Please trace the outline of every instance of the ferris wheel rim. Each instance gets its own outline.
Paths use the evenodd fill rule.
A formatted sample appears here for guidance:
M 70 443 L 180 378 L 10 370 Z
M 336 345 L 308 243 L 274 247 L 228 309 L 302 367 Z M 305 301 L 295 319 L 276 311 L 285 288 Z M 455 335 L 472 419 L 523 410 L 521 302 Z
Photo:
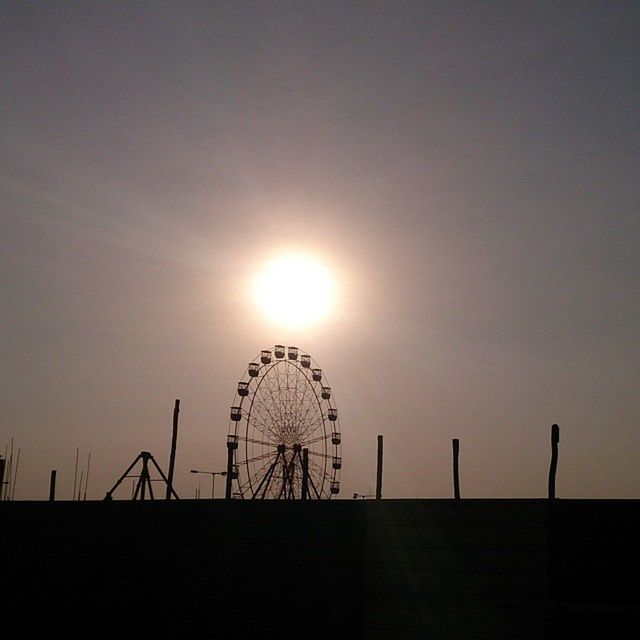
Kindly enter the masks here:
M 280 359 L 267 365 L 263 365 L 264 371 L 251 395 L 251 401 L 247 412 L 246 423 L 244 427 L 245 436 L 244 440 L 245 450 L 245 459 L 244 464 L 247 469 L 247 476 L 249 483 L 249 488 L 253 493 L 253 484 L 252 479 L 255 474 L 252 475 L 249 468 L 250 461 L 248 448 L 249 440 L 249 432 L 252 427 L 252 411 L 259 390 L 263 384 L 268 381 L 267 375 L 278 367 L 290 367 L 301 373 L 306 384 L 304 388 L 306 393 L 307 388 L 311 388 L 318 408 L 322 407 L 322 402 L 314 386 L 302 366 L 295 361 Z M 326 476 L 327 452 L 327 435 L 326 420 L 321 410 L 319 416 L 323 434 L 322 440 L 325 455 L 324 459 L 322 472 L 323 484 Z M 280 442 L 276 439 L 271 445 L 288 447 L 287 444 Z M 303 442 L 293 444 L 293 448 L 297 445 L 304 446 Z
M 301 490 L 302 449 L 307 448 L 309 497 L 330 499 L 339 492 L 339 479 L 342 459 L 340 454 L 341 434 L 333 395 L 325 374 L 311 357 L 297 348 L 276 345 L 273 359 L 269 350 L 263 350 L 259 356 L 250 363 L 237 387 L 231 412 L 229 437 L 234 439 L 236 450 L 245 459 L 235 460 L 233 479 L 237 480 L 238 497 L 280 498 L 287 484 L 290 495 L 284 497 L 295 498 Z M 278 463 L 282 469 L 283 477 L 277 477 L 271 485 Z M 278 486 L 282 487 L 280 494 L 276 495 Z

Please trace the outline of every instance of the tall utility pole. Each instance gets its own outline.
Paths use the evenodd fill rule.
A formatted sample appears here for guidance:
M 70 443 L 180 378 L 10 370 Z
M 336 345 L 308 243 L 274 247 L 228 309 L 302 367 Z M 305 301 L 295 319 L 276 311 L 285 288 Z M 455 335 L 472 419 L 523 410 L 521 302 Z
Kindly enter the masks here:
M 377 463 L 376 486 L 376 499 L 379 500 L 382 498 L 382 484 L 383 462 L 383 436 L 378 434 L 377 441 Z
M 176 450 L 178 426 L 178 419 L 180 403 L 180 399 L 176 399 L 175 402 L 173 414 L 173 427 L 172 440 L 169 464 L 168 477 L 165 499 L 170 501 L 172 492 Z
M 458 501 L 460 498 L 459 468 L 459 439 L 456 438 L 452 440 L 453 452 L 453 471 L 454 493 L 454 498 Z

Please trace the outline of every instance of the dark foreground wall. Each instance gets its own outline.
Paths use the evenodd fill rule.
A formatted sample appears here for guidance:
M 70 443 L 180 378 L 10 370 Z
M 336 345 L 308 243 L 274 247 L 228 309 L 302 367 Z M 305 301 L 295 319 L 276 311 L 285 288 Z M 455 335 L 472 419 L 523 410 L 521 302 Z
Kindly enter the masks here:
M 16 623 L 19 631 L 50 637 L 90 637 L 100 633 L 165 637 L 195 635 L 210 638 L 574 638 L 627 636 L 626 625 L 640 623 L 639 548 L 640 501 L 445 500 L 410 500 L 311 502 L 182 501 L 169 502 L 34 502 L 0 503 L 1 608 L 3 624 Z

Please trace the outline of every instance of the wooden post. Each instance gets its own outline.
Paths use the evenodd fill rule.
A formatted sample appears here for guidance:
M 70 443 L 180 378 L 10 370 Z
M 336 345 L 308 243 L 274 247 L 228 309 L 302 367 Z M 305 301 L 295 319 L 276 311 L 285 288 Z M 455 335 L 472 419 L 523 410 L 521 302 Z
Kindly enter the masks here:
M 6 462 L 4 458 L 0 456 L 0 501 L 2 501 L 4 493 L 5 483 L 4 479 Z
M 453 474 L 454 494 L 454 498 L 459 501 L 460 497 L 459 470 L 459 439 L 455 438 L 452 440 L 453 450 Z
M 382 498 L 382 485 L 383 463 L 383 436 L 378 434 L 377 441 L 377 465 L 376 488 L 376 499 L 379 500 Z
M 308 448 L 303 448 L 302 453 L 302 479 L 301 500 L 308 500 L 308 469 L 309 465 L 308 452 L 309 454 Z
M 170 501 L 172 492 L 175 462 L 177 440 L 179 408 L 180 406 L 180 400 L 176 398 L 173 413 L 173 427 L 172 440 L 169 464 L 168 477 L 165 499 Z
M 80 479 L 78 491 L 78 495 L 77 500 L 80 501 L 81 497 L 83 483 L 84 475 L 84 469 L 82 469 L 80 475 Z
M 57 471 L 55 470 L 51 470 L 50 479 L 49 497 L 49 501 L 55 501 L 56 479 Z
M 559 426 L 553 423 L 551 431 L 551 438 L 552 454 L 549 473 L 548 488 L 548 495 L 549 499 L 555 499 L 556 495 L 555 484 L 556 473 L 557 469 L 558 455 L 559 431 Z
M 87 470 L 85 480 L 85 485 L 83 498 L 86 502 L 87 494 L 87 489 L 88 483 L 89 473 L 91 458 L 91 453 L 89 453 L 88 456 L 87 466 Z
M 74 474 L 74 482 L 72 500 L 75 500 L 77 485 L 78 464 L 79 456 L 79 448 L 77 448 L 76 451 L 75 467 Z

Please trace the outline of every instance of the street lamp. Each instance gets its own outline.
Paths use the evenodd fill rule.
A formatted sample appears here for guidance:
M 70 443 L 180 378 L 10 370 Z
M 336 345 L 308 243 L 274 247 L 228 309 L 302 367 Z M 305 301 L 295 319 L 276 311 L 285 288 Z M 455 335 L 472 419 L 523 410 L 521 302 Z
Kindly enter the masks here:
M 212 485 L 211 498 L 214 499 L 215 481 L 215 476 L 217 475 L 224 476 L 228 475 L 226 471 L 203 471 L 193 469 L 189 471 L 194 474 L 207 474 L 212 476 Z

